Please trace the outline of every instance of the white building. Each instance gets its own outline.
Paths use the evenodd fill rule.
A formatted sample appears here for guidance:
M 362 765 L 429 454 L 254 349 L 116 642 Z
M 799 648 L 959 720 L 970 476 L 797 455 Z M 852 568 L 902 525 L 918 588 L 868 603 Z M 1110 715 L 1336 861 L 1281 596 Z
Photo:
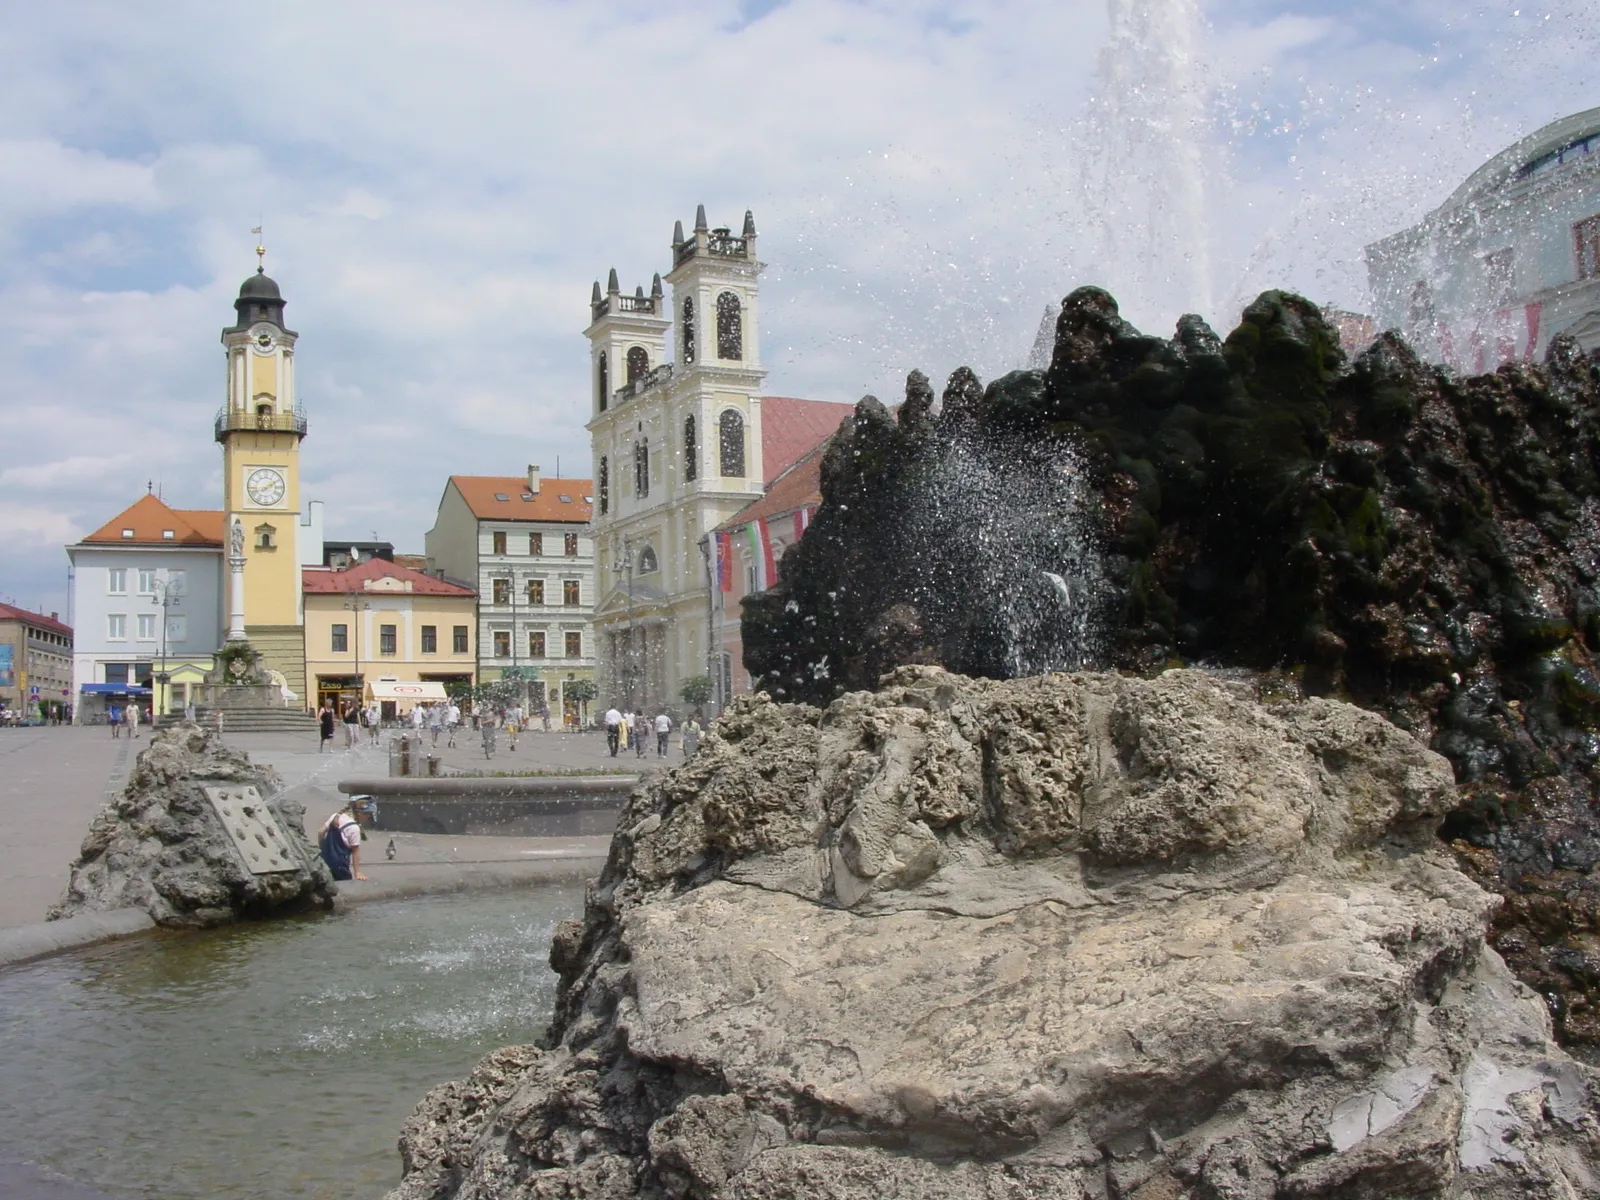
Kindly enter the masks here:
M 595 647 L 591 616 L 595 600 L 595 546 L 590 527 L 594 492 L 590 479 L 543 479 L 537 466 L 529 466 L 526 476 L 494 477 L 452 475 L 448 480 L 425 544 L 429 572 L 475 589 L 478 595 L 478 680 L 487 683 L 507 677 L 508 668 L 528 681 L 532 706 L 547 699 L 554 713 L 576 712 L 576 702 L 566 699 L 567 684 L 595 677 Z
M 172 698 L 180 706 L 191 683 L 212 666 L 212 654 L 223 642 L 223 514 L 218 510 L 174 510 L 149 493 L 125 511 L 66 550 L 71 564 L 72 623 L 75 627 L 72 691 L 79 721 L 93 721 L 105 713 L 105 698 L 126 695 L 117 688 L 152 688 L 157 672 L 187 677 Z
M 1539 359 L 1555 334 L 1570 332 L 1586 350 L 1600 347 L 1600 107 L 1558 120 L 1500 152 L 1471 175 L 1446 202 L 1413 227 L 1366 247 L 1366 254 L 1378 328 L 1399 330 L 1424 357 L 1476 374 L 1515 359 Z
M 613 269 L 604 295 L 595 283 L 590 308 L 591 445 L 594 458 L 596 570 L 600 600 L 594 616 L 599 648 L 600 701 L 650 709 L 679 703 L 682 681 L 694 676 L 726 674 L 713 641 L 707 548 L 713 531 L 765 491 L 766 483 L 835 431 L 852 406 L 762 395 L 758 308 L 760 271 L 753 216 L 747 211 L 740 236 L 725 228 L 709 229 L 703 206 L 688 238 L 678 222 L 672 242 L 671 300 L 656 275 L 649 294 L 622 295 Z

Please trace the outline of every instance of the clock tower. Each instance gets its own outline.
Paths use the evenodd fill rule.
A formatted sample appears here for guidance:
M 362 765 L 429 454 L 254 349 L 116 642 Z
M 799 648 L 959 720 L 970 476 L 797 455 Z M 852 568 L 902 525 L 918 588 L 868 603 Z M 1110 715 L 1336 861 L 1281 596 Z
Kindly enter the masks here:
M 244 282 L 235 301 L 236 321 L 221 333 L 227 364 L 227 401 L 215 419 L 215 436 L 224 453 L 223 502 L 228 539 L 228 642 L 247 640 L 261 653 L 263 666 L 282 672 L 291 690 L 306 697 L 299 531 L 299 445 L 306 432 L 306 420 L 295 398 L 295 333 L 283 324 L 284 301 L 277 284 L 261 268 Z

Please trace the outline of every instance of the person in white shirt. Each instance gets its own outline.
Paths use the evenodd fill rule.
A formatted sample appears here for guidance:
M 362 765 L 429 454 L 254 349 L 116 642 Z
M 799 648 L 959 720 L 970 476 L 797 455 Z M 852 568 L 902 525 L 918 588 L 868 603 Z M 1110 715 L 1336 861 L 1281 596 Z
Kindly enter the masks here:
M 622 721 L 622 714 L 613 706 L 606 710 L 603 719 L 610 756 L 614 757 L 618 754 Z
M 447 747 L 456 747 L 456 733 L 461 720 L 461 711 L 458 705 L 453 701 L 449 704 L 445 719 L 447 730 Z
M 664 710 L 659 712 L 655 720 L 654 727 L 656 735 L 658 757 L 666 757 L 672 722 Z

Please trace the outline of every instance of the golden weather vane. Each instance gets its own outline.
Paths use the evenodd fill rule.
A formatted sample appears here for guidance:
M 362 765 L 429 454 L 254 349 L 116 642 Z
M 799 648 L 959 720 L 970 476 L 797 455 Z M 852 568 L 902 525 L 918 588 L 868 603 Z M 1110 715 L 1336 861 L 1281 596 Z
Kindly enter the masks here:
M 259 224 L 250 231 L 257 236 L 257 243 L 255 250 L 258 256 L 258 274 L 264 274 L 264 257 L 266 250 L 261 238 L 263 226 Z

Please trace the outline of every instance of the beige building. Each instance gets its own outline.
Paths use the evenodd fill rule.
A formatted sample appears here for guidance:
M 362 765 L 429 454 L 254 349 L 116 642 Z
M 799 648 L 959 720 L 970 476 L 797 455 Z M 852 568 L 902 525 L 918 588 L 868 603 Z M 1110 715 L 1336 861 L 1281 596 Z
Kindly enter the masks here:
M 596 595 L 594 544 L 590 528 L 593 501 L 591 480 L 543 478 L 537 466 L 530 466 L 525 476 L 450 476 L 425 543 L 429 571 L 446 579 L 475 586 L 478 594 L 477 639 L 479 680 L 486 682 L 519 677 L 526 682 L 528 702 L 535 712 L 547 700 L 553 714 L 575 723 L 580 715 L 580 701 L 566 694 L 570 683 L 595 677 L 595 650 L 592 615 Z
M 591 438 L 596 488 L 595 536 L 599 602 L 594 618 L 599 646 L 600 703 L 650 708 L 680 705 L 680 687 L 693 676 L 726 674 L 716 643 L 707 557 L 712 532 L 766 492 L 766 484 L 835 430 L 852 406 L 762 395 L 758 302 L 760 264 L 753 216 L 746 212 L 741 234 L 709 226 L 702 206 L 689 237 L 679 224 L 673 234 L 669 300 L 657 275 L 649 293 L 622 294 L 614 269 L 604 294 L 596 282 L 591 299 Z
M 380 685 L 434 683 L 442 686 L 413 692 L 417 698 L 437 697 L 452 684 L 472 685 L 476 680 L 475 594 L 472 589 L 376 557 L 344 570 L 308 566 L 302 572 L 306 661 L 316 707 L 331 699 L 337 710 L 347 700 L 379 698 L 389 718 L 412 707 L 408 698 Z
M 0 707 L 26 717 L 61 717 L 72 700 L 73 654 L 73 631 L 53 613 L 46 616 L 0 602 Z

